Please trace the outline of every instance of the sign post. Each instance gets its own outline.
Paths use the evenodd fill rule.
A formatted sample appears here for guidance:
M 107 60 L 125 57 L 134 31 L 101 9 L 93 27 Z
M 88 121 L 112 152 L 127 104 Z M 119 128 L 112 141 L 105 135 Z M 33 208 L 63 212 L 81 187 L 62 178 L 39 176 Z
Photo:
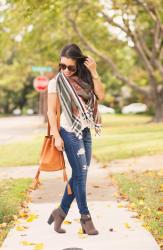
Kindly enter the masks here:
M 47 122 L 47 90 L 49 79 L 51 79 L 55 75 L 53 71 L 54 71 L 54 68 L 50 66 L 32 66 L 32 71 L 34 72 L 38 72 L 41 74 L 35 78 L 33 82 L 33 87 L 34 87 L 36 91 L 40 93 L 39 98 L 39 114 L 42 114 L 44 117 L 44 122 Z
M 49 80 L 47 77 L 42 75 L 43 76 L 38 76 L 34 79 L 33 84 L 34 87 L 37 92 L 40 92 L 39 99 L 39 114 L 41 114 L 45 117 L 44 118 L 45 123 L 47 119 L 47 88 Z

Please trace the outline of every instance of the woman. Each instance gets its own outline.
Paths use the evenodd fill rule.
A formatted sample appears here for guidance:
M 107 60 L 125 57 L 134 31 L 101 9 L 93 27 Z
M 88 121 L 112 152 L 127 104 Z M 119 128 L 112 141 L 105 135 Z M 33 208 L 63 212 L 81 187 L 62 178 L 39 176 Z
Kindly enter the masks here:
M 51 129 L 50 133 L 55 137 L 54 143 L 58 150 L 65 150 L 69 162 L 72 169 L 72 175 L 68 182 L 72 191 L 71 195 L 67 193 L 68 185 L 66 186 L 64 194 L 59 207 L 53 210 L 48 220 L 49 225 L 54 221 L 54 230 L 59 233 L 65 233 L 65 230 L 61 228 L 61 225 L 69 211 L 72 201 L 76 198 L 77 203 L 81 217 L 80 222 L 82 227 L 83 233 L 86 233 L 90 235 L 95 235 L 99 233 L 95 228 L 87 204 L 86 189 L 87 171 L 91 161 L 92 143 L 90 128 L 94 127 L 97 134 L 100 134 L 101 118 L 97 104 L 97 99 L 100 101 L 104 99 L 104 88 L 97 73 L 95 61 L 91 58 L 83 55 L 79 47 L 75 44 L 69 44 L 62 49 L 60 59 L 59 68 L 59 72 L 56 77 L 50 80 L 48 87 L 48 110 L 47 114 L 49 119 Z M 61 103 L 60 130 L 58 131 L 56 120 L 56 116 L 57 94 Z

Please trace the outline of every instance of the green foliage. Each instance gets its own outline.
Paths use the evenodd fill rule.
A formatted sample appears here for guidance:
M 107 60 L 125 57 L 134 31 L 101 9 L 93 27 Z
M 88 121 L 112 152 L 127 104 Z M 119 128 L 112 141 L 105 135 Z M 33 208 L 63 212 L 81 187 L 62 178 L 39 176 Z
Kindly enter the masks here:
M 9 220 L 10 221 L 12 215 L 16 214 L 20 205 L 23 200 L 25 199 L 26 195 L 26 193 L 25 192 L 31 183 L 31 179 L 29 178 L 25 179 L 24 177 L 23 179 L 7 180 L 1 180 L 0 185 L 0 195 L 1 193 L 0 200 L 0 223 L 2 223 L 5 215 L 6 218 L 7 216 L 10 217 Z
M 122 83 L 113 76 L 112 71 L 105 62 L 88 50 L 74 30 L 71 20 L 75 20 L 79 29 L 88 42 L 94 46 L 97 50 L 110 58 L 115 62 L 121 73 L 134 80 L 139 85 L 145 87 L 149 84 L 147 71 L 135 50 L 129 44 L 127 39 L 120 39 L 115 33 L 110 31 L 110 28 L 116 30 L 116 28 L 105 21 L 101 14 L 105 7 L 97 0 L 92 1 L 74 0 L 67 1 L 55 0 L 28 1 L 26 0 L 7 0 L 10 4 L 9 8 L 3 11 L 4 21 L 0 23 L 0 38 L 1 42 L 0 49 L 0 86 L 5 86 L 2 91 L 6 91 L 6 89 L 22 92 L 29 77 L 35 76 L 31 71 L 31 65 L 47 65 L 50 61 L 57 65 L 59 60 L 61 48 L 68 43 L 77 43 L 86 55 L 92 56 L 97 62 L 97 69 L 102 78 L 106 86 L 106 92 L 114 98 L 120 94 L 120 90 Z M 112 5 L 106 5 L 105 8 L 112 12 L 112 17 L 121 19 L 124 14 L 132 17 L 133 26 L 144 38 L 149 50 L 153 49 L 152 48 L 154 24 L 150 16 L 141 5 L 135 1 L 122 0 L 112 1 Z M 161 1 L 158 0 L 154 2 L 145 1 L 152 6 L 156 6 L 160 20 L 162 20 L 163 16 L 161 8 Z M 161 83 L 161 76 L 159 70 L 154 70 L 154 74 L 158 82 Z M 27 105 L 27 102 L 24 102 L 23 106 Z M 139 96 L 137 93 L 137 98 L 139 101 Z M 109 105 L 113 104 L 105 101 Z M 16 106 L 14 102 L 11 106 Z M 10 103 L 10 100 L 5 101 Z
M 27 195 L 27 191 L 29 187 L 32 182 L 32 178 L 21 178 L 17 179 L 9 179 L 1 180 L 0 183 L 0 224 L 2 223 L 6 223 L 6 226 L 0 228 L 0 247 L 8 232 L 13 225 L 13 216 L 17 215 L 21 207 L 21 203 L 26 199 Z

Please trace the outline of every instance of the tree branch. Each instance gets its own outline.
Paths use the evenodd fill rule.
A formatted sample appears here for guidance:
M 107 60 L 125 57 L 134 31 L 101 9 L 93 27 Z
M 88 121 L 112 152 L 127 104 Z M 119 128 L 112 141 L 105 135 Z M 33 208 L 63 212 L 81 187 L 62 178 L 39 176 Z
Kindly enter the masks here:
M 115 22 L 112 18 L 108 17 L 108 15 L 103 12 L 101 12 L 105 19 L 108 23 L 119 28 L 124 32 L 126 33 L 128 37 L 130 37 L 133 42 L 135 46 L 134 47 L 138 54 L 141 59 L 143 60 L 144 64 L 145 67 L 148 73 L 150 81 L 151 81 L 154 87 L 154 78 L 155 78 L 153 74 L 153 68 L 151 64 L 149 59 L 147 57 L 146 53 L 144 52 L 144 48 L 138 36 L 136 31 L 133 32 L 130 27 L 129 22 L 129 20 L 124 18 L 123 12 L 122 15 L 123 22 L 125 26 L 123 26 Z M 143 39 L 142 37 L 141 40 Z M 145 42 L 144 43 L 145 45 Z
M 150 5 L 150 7 L 146 2 L 139 0 L 135 0 L 138 4 L 142 6 L 145 11 L 146 11 L 154 22 L 157 22 L 158 21 L 160 25 L 161 30 L 163 31 L 163 25 L 162 25 L 159 17 L 155 8 L 153 8 L 155 7 Z
M 111 70 L 115 77 L 123 82 L 136 91 L 148 97 L 149 93 L 147 90 L 139 86 L 134 82 L 120 73 L 116 66 L 110 58 L 101 52 L 100 52 L 87 41 L 81 32 L 78 28 L 75 22 L 69 16 L 68 19 L 70 23 L 71 23 L 74 30 L 77 34 L 84 46 L 90 51 L 98 56 L 106 62 L 111 68 Z

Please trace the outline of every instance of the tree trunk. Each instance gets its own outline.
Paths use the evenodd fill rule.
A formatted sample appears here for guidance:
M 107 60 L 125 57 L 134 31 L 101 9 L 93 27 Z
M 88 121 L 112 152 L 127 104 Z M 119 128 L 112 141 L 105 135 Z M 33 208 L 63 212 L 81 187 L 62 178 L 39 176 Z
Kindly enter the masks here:
M 163 122 L 163 98 L 159 98 L 159 96 L 155 101 L 154 105 L 155 109 L 155 115 L 153 119 L 154 122 Z

